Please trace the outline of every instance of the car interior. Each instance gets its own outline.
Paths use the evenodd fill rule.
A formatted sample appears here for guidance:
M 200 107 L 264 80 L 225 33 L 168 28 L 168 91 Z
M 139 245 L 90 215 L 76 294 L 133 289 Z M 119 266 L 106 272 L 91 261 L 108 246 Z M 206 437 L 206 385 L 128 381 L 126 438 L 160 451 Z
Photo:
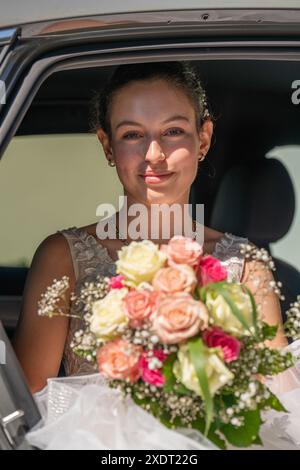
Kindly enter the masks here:
M 292 145 L 300 153 L 299 115 L 300 107 L 292 103 L 292 82 L 300 76 L 300 67 L 298 61 L 260 60 L 200 60 L 194 62 L 200 73 L 214 119 L 214 135 L 211 148 L 194 183 L 191 194 L 191 203 L 201 203 L 205 205 L 205 225 L 223 231 L 246 237 L 259 247 L 267 249 L 274 258 L 276 269 L 274 277 L 282 282 L 285 300 L 281 302 L 283 315 L 300 290 L 299 265 L 282 255 L 277 257 L 273 251 L 274 244 L 284 240 L 292 228 L 300 232 L 300 221 L 296 218 L 297 198 L 296 178 L 300 176 L 293 174 L 284 160 L 284 149 Z M 95 91 L 102 87 L 113 72 L 115 66 L 80 68 L 64 70 L 52 74 L 42 85 L 35 96 L 17 132 L 16 136 L 30 136 L 72 134 L 90 134 L 90 103 Z M 13 335 L 20 311 L 23 289 L 29 267 L 0 265 L 0 319 L 9 337 Z M 274 148 L 281 148 L 282 159 L 269 154 Z M 298 251 L 298 246 L 291 246 L 291 253 Z

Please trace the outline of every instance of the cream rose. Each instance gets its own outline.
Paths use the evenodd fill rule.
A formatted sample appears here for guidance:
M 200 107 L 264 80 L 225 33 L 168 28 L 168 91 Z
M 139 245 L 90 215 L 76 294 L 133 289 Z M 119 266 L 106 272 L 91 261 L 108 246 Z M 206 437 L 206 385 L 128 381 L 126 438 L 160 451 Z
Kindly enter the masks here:
M 205 306 L 202 302 L 195 300 L 189 293 L 176 293 L 172 295 L 167 295 L 159 301 L 157 311 L 152 320 L 153 324 L 153 328 L 156 334 L 163 344 L 177 344 L 189 338 L 194 336 L 202 330 L 206 328 L 208 324 L 208 313 Z
M 104 341 L 110 340 L 120 335 L 123 328 L 127 325 L 128 321 L 123 305 L 123 300 L 129 290 L 125 287 L 120 289 L 112 289 L 104 298 L 97 301 L 93 304 L 92 312 L 92 316 L 90 320 L 90 329 L 98 338 Z
M 127 283 L 133 287 L 138 285 L 143 282 L 151 282 L 156 272 L 166 264 L 166 254 L 161 251 L 151 240 L 144 240 L 140 242 L 131 242 L 129 246 L 124 246 L 118 252 L 119 259 L 116 262 L 116 272 L 125 276 Z
M 205 360 L 204 359 L 205 369 L 207 375 L 209 388 L 211 395 L 214 395 L 218 389 L 234 378 L 234 376 L 219 357 L 219 350 L 215 348 L 204 348 Z M 202 397 L 202 393 L 194 366 L 191 360 L 189 349 L 187 344 L 183 344 L 179 349 L 177 354 L 178 360 L 174 362 L 173 369 L 174 375 L 182 384 Z
M 169 294 L 177 292 L 185 292 L 192 293 L 197 285 L 197 281 L 195 272 L 191 266 L 182 264 L 175 266 L 162 268 L 158 271 L 156 273 L 153 279 L 152 284 L 154 290 L 158 291 L 165 294 Z
M 213 321 L 213 325 L 221 327 L 225 331 L 231 333 L 236 336 L 250 335 L 250 333 L 237 318 L 233 313 L 230 307 L 221 295 L 214 292 L 208 289 L 206 299 L 206 305 L 210 315 L 210 317 Z M 243 291 L 240 285 L 236 284 L 230 284 L 224 287 L 240 311 L 246 323 L 251 327 L 253 326 L 252 313 L 252 306 L 248 294 Z

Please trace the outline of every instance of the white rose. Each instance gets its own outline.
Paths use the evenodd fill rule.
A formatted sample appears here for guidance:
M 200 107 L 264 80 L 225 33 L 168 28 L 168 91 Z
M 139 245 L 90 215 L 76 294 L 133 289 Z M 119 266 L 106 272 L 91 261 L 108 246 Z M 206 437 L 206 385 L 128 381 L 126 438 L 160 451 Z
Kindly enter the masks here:
M 213 320 L 213 325 L 221 327 L 223 330 L 236 336 L 249 335 L 251 334 L 233 313 L 230 307 L 224 299 L 222 295 L 211 292 L 208 289 L 205 303 L 209 312 L 210 316 Z M 249 327 L 253 329 L 252 307 L 249 295 L 242 290 L 241 286 L 236 284 L 232 284 L 225 287 L 226 290 L 240 311 L 243 318 Z
M 213 396 L 217 390 L 223 386 L 234 377 L 230 370 L 225 365 L 218 355 L 218 350 L 215 348 L 205 348 L 204 352 L 205 356 L 205 370 L 207 375 L 210 392 Z M 173 369 L 174 374 L 179 381 L 189 389 L 193 391 L 202 397 L 202 393 L 194 366 L 191 360 L 189 349 L 187 344 L 183 344 L 179 349 L 177 354 L 178 360 L 174 362 Z
M 132 241 L 130 245 L 122 247 L 118 252 L 119 258 L 116 263 L 116 270 L 118 274 L 124 275 L 126 279 L 131 286 L 136 286 L 143 282 L 151 282 L 154 275 L 166 262 L 166 254 L 161 251 L 151 240 L 144 240 L 140 242 Z
M 112 289 L 104 298 L 97 301 L 93 304 L 92 311 L 92 316 L 90 320 L 90 330 L 100 339 L 106 341 L 110 340 L 120 335 L 123 328 L 127 325 L 128 321 L 123 305 L 123 299 L 128 292 L 128 288 L 123 288 L 119 289 Z

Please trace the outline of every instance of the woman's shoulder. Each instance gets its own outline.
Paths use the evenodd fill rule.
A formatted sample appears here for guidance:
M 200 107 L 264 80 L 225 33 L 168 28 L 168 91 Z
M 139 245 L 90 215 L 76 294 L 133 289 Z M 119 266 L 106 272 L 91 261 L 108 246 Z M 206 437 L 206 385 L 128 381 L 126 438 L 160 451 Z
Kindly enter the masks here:
M 36 250 L 33 258 L 32 265 L 38 265 L 47 267 L 51 272 L 64 273 L 73 279 L 73 263 L 68 242 L 64 236 L 59 232 L 53 232 L 45 237 L 39 244 Z
M 55 232 L 46 236 L 39 244 L 37 248 L 36 253 L 41 254 L 45 254 L 57 256 L 62 257 L 66 256 L 68 252 L 67 248 L 68 248 L 65 238 L 60 232 Z

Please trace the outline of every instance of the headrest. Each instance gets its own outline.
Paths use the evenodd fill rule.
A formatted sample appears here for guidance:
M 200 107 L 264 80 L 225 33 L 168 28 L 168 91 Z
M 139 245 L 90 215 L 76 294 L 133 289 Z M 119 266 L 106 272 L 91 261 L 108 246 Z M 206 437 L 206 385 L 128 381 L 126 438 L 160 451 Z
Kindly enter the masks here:
M 263 158 L 262 161 L 256 160 L 250 163 L 233 166 L 225 175 L 221 183 L 216 197 L 211 219 L 210 226 L 215 229 L 223 232 L 227 231 L 237 235 L 244 236 L 259 246 L 264 246 L 279 240 L 288 232 L 294 218 L 295 206 L 295 194 L 292 181 L 284 165 L 279 161 L 273 158 Z

